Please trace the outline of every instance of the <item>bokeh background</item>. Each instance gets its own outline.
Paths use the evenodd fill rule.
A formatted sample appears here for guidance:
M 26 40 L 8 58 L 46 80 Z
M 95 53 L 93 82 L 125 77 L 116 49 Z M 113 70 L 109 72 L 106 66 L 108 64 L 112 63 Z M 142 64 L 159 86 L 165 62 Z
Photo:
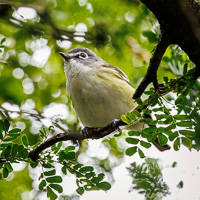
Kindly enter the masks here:
M 91 0 L 25 0 L 23 1 L 0 1 L 0 106 L 1 114 L 5 115 L 12 122 L 12 126 L 20 128 L 27 136 L 31 145 L 37 144 L 39 130 L 43 127 L 55 126 L 55 134 L 68 129 L 75 130 L 81 127 L 71 105 L 70 99 L 66 91 L 66 84 L 63 66 L 63 60 L 59 53 L 61 51 L 66 52 L 72 48 L 81 46 L 89 48 L 109 63 L 122 69 L 127 75 L 132 85 L 136 88 L 145 74 L 151 56 L 160 34 L 158 22 L 151 12 L 137 0 Z M 97 141 L 84 142 L 79 149 L 79 158 L 81 162 L 92 164 L 106 171 L 108 178 L 114 184 L 110 192 L 89 192 L 80 199 L 98 199 L 104 200 L 121 199 L 144 199 L 143 195 L 131 190 L 131 179 L 126 168 L 130 162 L 135 161 L 139 163 L 144 162 L 137 156 L 130 159 L 124 157 L 125 145 L 122 140 L 110 137 Z M 147 156 L 160 159 L 163 176 L 170 188 L 171 195 L 165 199 L 199 199 L 198 190 L 194 185 L 193 190 L 194 198 L 188 193 L 191 189 L 191 177 L 196 178 L 193 182 L 199 179 L 199 162 L 195 162 L 196 152 L 190 154 L 183 147 L 178 153 L 173 151 L 162 153 L 153 148 L 146 152 Z M 15 164 L 14 171 L 6 180 L 0 181 L 0 199 L 4 200 L 33 199 L 46 199 L 46 195 L 38 190 L 38 177 L 41 169 L 37 168 L 33 170 L 24 163 Z M 189 67 L 193 66 L 185 53 L 178 47 L 174 45 L 168 48 L 162 61 L 158 74 L 158 78 L 161 83 L 164 77 L 172 78 L 183 74 L 183 66 L 186 62 Z M 75 193 L 75 179 L 71 174 L 64 178 L 64 189 L 65 199 L 79 199 Z M 187 180 L 186 187 L 176 186 L 183 180 Z M 177 167 L 172 163 L 177 162 Z M 188 198 L 182 197 L 188 194 Z M 188 172 L 188 176 L 183 178 Z

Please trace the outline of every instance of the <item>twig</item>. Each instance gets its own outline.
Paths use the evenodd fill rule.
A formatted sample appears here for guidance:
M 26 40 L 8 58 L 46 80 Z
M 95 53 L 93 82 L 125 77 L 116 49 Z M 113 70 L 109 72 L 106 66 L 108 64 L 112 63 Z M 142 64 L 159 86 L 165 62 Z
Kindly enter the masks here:
M 142 81 L 136 90 L 135 95 L 134 93 L 133 99 L 136 99 L 140 97 L 143 93 L 147 86 L 152 82 L 153 82 L 155 88 L 159 87 L 158 86 L 157 77 L 157 71 L 160 64 L 162 58 L 169 44 L 167 37 L 166 38 L 164 34 L 160 37 L 160 39 L 156 47 L 153 55 L 151 59 L 150 58 L 150 63 L 146 74 Z

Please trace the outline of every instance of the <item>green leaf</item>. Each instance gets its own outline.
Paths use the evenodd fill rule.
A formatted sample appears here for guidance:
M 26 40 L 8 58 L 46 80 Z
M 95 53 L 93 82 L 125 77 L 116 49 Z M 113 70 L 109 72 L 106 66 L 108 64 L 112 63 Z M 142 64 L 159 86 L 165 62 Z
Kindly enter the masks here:
M 183 115 L 177 114 L 178 115 L 174 115 L 173 118 L 176 120 L 188 120 L 188 116 L 187 115 Z
M 42 166 L 45 168 L 54 168 L 54 166 L 52 164 L 48 163 L 42 163 Z
M 181 127 L 186 127 L 193 128 L 191 127 L 195 124 L 191 121 L 180 121 L 182 122 L 178 122 L 175 124 Z
M 66 166 L 63 166 L 61 169 L 63 174 L 66 175 L 67 174 L 67 170 Z
M 67 154 L 66 152 L 65 159 L 68 160 L 75 160 L 75 152 L 68 152 Z
M 179 133 L 187 137 L 194 137 L 196 134 L 194 131 L 186 130 L 180 130 Z
M 141 117 L 141 114 L 136 110 L 134 110 L 130 113 L 135 116 L 137 116 L 133 118 L 140 117 Z
M 4 165 L 7 169 L 9 173 L 13 171 L 13 169 L 10 163 L 6 162 L 8 163 L 5 163 Z
M 109 190 L 111 187 L 110 183 L 106 182 L 101 182 L 97 184 L 97 187 L 105 191 Z
M 124 123 L 129 124 L 129 122 L 130 122 L 124 114 L 121 116 L 121 119 Z
M 82 167 L 79 171 L 82 173 L 90 172 L 94 170 L 95 169 L 91 166 L 84 166 L 86 167 Z
M 169 136 L 169 140 L 172 141 L 176 138 L 177 138 L 179 134 L 178 133 L 176 130 L 175 132 L 171 132 L 171 134 Z
M 180 147 L 180 138 L 177 138 L 174 143 L 173 146 L 175 151 L 178 151 Z
M 9 173 L 7 168 L 5 168 L 7 167 L 3 168 L 3 177 L 6 178 L 7 178 Z
M 140 145 L 146 148 L 150 148 L 151 146 L 151 144 L 147 142 L 143 141 L 140 141 Z
M 128 134 L 130 136 L 140 136 L 141 133 L 138 131 L 129 131 Z
M 28 157 L 28 153 L 27 149 L 25 149 L 23 145 L 19 145 L 18 148 L 18 156 L 22 158 L 27 158 Z
M 44 172 L 44 175 L 47 176 L 52 176 L 56 174 L 56 170 L 54 168 L 53 170 L 47 171 Z
M 1 131 L 0 132 L 0 140 L 3 140 L 3 135 Z
M 183 75 L 187 75 L 186 74 L 188 70 L 187 71 L 188 67 L 188 64 L 186 64 L 188 63 L 184 64 L 183 73 Z
M 17 128 L 15 128 L 11 130 L 10 129 L 9 134 L 11 134 L 21 132 L 21 129 Z
M 88 172 L 90 173 L 86 173 L 85 176 L 85 177 L 89 179 L 90 178 L 95 176 L 95 173 L 93 172 Z
M 151 43 L 156 43 L 158 40 L 157 36 L 156 35 L 156 34 L 151 31 L 143 31 L 142 33 L 144 37 L 146 37 L 149 41 Z
M 65 152 L 67 152 L 75 150 L 75 146 L 68 146 L 65 148 Z
M 11 153 L 12 157 L 16 157 L 17 156 L 18 148 L 19 145 L 17 144 L 13 144 L 12 147 Z
M 46 178 L 46 181 L 50 183 L 61 183 L 62 181 L 62 180 L 61 176 L 52 176 L 54 177 L 50 177 Z
M 164 135 L 160 133 L 158 136 L 158 141 L 161 146 L 163 146 L 167 144 L 168 140 L 168 138 Z
M 80 188 L 77 188 L 76 192 L 81 195 L 84 193 L 84 188 L 82 187 L 78 187 Z
M 42 180 L 39 185 L 39 190 L 43 191 L 43 190 L 46 185 L 46 181 L 44 180 Z
M 50 184 L 49 186 L 58 192 L 61 193 L 63 192 L 63 190 L 62 186 L 61 186 L 57 184 Z
M 186 137 L 181 137 L 182 144 L 190 149 L 192 146 L 192 140 Z
M 126 155 L 131 156 L 137 152 L 137 147 L 136 146 L 132 147 L 131 147 L 125 150 L 127 151 L 126 152 L 125 151 Z
M 22 137 L 22 141 L 23 145 L 27 147 L 29 144 L 28 139 L 26 135 L 23 135 Z
M 129 137 L 125 139 L 127 143 L 132 144 L 138 144 L 139 140 L 140 139 L 132 138 Z
M 7 131 L 9 130 L 10 124 L 8 120 L 6 118 L 4 121 L 4 130 Z
M 57 196 L 52 189 L 48 186 L 47 187 L 47 198 L 48 196 L 51 200 L 55 200 L 57 197 Z
M 126 114 L 127 119 L 128 117 L 129 122 L 135 120 L 136 118 L 136 116 L 131 112 L 132 113 L 128 112 Z
M 142 150 L 138 148 L 138 151 L 140 158 L 144 158 L 145 156 Z
M 4 123 L 1 119 L 0 122 L 0 131 L 1 133 L 3 129 L 4 131 Z

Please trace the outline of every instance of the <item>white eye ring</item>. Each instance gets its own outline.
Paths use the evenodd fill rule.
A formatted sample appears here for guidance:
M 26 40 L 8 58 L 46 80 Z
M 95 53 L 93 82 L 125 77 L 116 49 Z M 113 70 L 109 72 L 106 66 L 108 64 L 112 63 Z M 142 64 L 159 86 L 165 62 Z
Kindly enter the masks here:
M 79 58 L 85 59 L 89 57 L 88 56 L 87 53 L 83 52 L 82 51 L 79 55 Z

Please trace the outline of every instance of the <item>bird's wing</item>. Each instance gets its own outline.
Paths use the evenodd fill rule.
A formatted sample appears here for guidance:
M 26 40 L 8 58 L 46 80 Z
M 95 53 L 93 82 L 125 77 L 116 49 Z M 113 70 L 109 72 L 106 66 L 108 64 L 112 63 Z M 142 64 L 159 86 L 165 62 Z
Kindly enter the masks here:
M 117 76 L 125 81 L 132 87 L 133 87 L 129 81 L 129 80 L 126 74 L 118 68 L 109 64 L 104 64 L 103 67 L 111 69 L 115 72 L 116 76 Z

